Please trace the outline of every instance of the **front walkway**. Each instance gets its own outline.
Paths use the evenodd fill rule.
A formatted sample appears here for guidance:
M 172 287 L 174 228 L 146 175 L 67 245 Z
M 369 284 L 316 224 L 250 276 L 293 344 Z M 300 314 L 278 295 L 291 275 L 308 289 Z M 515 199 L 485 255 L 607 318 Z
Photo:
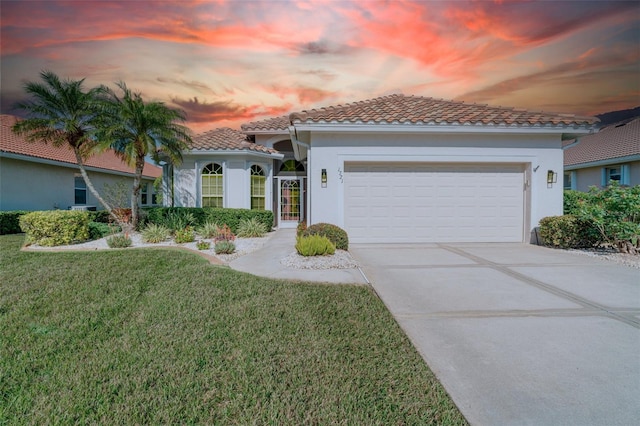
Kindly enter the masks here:
M 255 251 L 230 262 L 229 266 L 236 270 L 259 276 L 278 279 L 287 279 L 304 281 L 351 284 L 367 284 L 359 269 L 322 269 L 318 270 L 308 269 L 298 269 L 287 267 L 280 261 L 295 251 L 296 229 L 278 229 L 265 246 Z

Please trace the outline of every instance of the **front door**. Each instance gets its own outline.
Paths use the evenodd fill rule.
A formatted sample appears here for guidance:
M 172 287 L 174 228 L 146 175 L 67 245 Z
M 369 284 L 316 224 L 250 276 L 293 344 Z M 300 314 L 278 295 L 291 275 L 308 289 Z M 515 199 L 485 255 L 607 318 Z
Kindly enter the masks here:
M 279 197 L 279 219 L 278 223 L 279 227 L 286 228 L 296 227 L 303 217 L 303 177 L 279 177 L 278 193 Z

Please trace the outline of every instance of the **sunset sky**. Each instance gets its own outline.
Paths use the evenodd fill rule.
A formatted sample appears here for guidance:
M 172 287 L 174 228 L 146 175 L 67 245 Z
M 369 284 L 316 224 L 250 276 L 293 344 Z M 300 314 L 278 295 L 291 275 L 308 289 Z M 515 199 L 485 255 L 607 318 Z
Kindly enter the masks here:
M 23 96 L 22 85 L 26 80 L 37 81 L 42 68 L 73 79 L 86 78 L 86 87 L 123 81 L 147 99 L 163 101 L 187 112 L 189 127 L 198 132 L 224 126 L 239 128 L 240 124 L 304 109 L 356 101 L 393 93 L 400 93 L 557 112 L 592 114 L 640 106 L 640 1 L 532 1 L 258 1 L 0 1 L 1 27 L 1 112 L 12 113 L 11 105 Z

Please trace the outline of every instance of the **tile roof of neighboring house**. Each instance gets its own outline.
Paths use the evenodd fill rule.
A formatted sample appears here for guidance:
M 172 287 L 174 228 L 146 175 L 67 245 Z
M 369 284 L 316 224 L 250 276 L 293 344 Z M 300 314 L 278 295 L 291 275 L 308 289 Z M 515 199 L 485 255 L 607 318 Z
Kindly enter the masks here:
M 480 104 L 469 104 L 462 102 L 444 100 L 418 96 L 407 96 L 400 94 L 391 95 L 363 101 L 293 113 L 289 117 L 292 123 L 339 123 L 362 124 L 408 124 L 487 125 L 528 127 L 551 126 L 556 127 L 592 125 L 599 121 L 596 117 L 582 117 L 569 114 L 561 114 L 542 112 L 535 112 L 505 107 L 497 107 Z
M 256 121 L 240 125 L 241 126 L 242 131 L 249 133 L 254 132 L 269 132 L 276 131 L 287 132 L 290 125 L 289 115 L 287 115 L 274 118 L 269 118 L 264 120 Z
M 564 152 L 564 166 L 570 166 L 606 160 L 640 155 L 640 117 L 628 122 L 616 125 L 611 125 L 604 128 L 597 133 L 580 137 L 575 144 L 566 148 Z
M 29 142 L 23 137 L 15 134 L 11 129 L 17 118 L 13 116 L 12 115 L 0 115 L 0 151 L 15 154 L 72 164 L 76 165 L 76 160 L 75 155 L 72 150 L 66 147 L 55 147 L 52 145 L 39 142 Z M 107 151 L 92 156 L 85 161 L 85 166 L 116 172 L 134 174 L 134 168 L 130 167 L 117 157 L 113 151 Z M 143 176 L 151 178 L 155 178 L 162 175 L 162 169 L 152 164 L 146 163 L 143 172 Z
M 190 147 L 191 150 L 246 150 L 271 154 L 277 153 L 279 151 L 251 142 L 245 134 L 239 131 L 228 128 L 219 128 L 202 133 L 197 135 L 193 138 L 193 142 Z

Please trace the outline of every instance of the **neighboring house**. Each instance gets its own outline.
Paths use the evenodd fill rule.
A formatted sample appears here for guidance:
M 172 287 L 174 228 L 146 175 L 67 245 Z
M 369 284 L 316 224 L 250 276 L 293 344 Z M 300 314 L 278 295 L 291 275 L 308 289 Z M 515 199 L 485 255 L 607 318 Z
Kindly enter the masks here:
M 12 132 L 11 128 L 17 119 L 9 115 L 1 115 L 0 154 L 0 210 L 23 210 L 80 209 L 102 209 L 102 207 L 88 190 L 78 168 L 73 151 L 65 146 L 57 148 L 49 144 L 35 142 L 31 143 Z M 93 184 L 100 194 L 104 196 L 105 184 L 115 188 L 119 182 L 126 182 L 128 194 L 130 193 L 135 169 L 125 164 L 111 150 L 86 159 L 85 166 Z M 155 204 L 156 195 L 153 188 L 153 181 L 161 175 L 161 168 L 146 163 L 143 173 L 142 192 L 140 200 L 141 205 L 148 206 Z
M 583 136 L 564 144 L 564 188 L 582 191 L 588 191 L 591 186 L 605 187 L 611 179 L 617 181 L 621 184 L 633 186 L 640 185 L 640 116 L 636 118 L 602 128 L 598 133 Z
M 216 205 L 225 207 L 262 208 L 273 210 L 279 227 L 292 227 L 305 218 L 309 224 L 323 222 L 333 223 L 347 230 L 353 243 L 398 242 L 521 242 L 530 240 L 530 234 L 542 217 L 562 214 L 562 182 L 552 182 L 562 171 L 562 140 L 592 132 L 598 118 L 528 111 L 401 95 L 391 95 L 365 101 L 297 113 L 242 125 L 242 132 L 220 129 L 196 136 L 192 148 L 184 153 L 185 162 L 173 170 L 174 203 L 178 206 Z M 171 178 L 168 165 L 165 176 Z

